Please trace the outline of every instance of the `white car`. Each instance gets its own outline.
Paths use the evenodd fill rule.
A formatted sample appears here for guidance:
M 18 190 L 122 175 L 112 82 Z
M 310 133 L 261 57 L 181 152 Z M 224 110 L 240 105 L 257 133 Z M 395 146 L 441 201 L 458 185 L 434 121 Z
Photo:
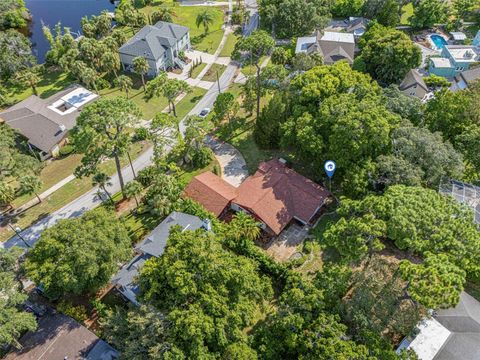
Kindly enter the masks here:
M 201 110 L 199 114 L 199 117 L 204 118 L 210 113 L 211 109 L 209 108 L 205 108 Z

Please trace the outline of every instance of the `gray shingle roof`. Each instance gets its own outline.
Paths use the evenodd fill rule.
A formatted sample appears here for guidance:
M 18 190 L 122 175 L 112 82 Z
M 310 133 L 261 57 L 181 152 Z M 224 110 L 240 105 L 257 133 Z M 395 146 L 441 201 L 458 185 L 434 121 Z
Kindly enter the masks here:
M 424 81 L 422 76 L 421 75 L 417 70 L 413 69 L 411 69 L 406 75 L 404 79 L 399 86 L 400 90 L 405 90 L 415 85 L 417 85 L 424 89 L 426 91 L 428 91 L 428 88 Z
M 452 333 L 447 340 L 435 356 L 433 360 L 476 360 L 480 359 L 480 303 L 466 292 L 461 293 L 460 301 L 455 308 L 438 311 L 435 319 Z
M 154 25 L 147 25 L 140 30 L 119 49 L 119 53 L 130 55 L 135 57 L 140 56 L 156 61 L 162 57 L 165 50 L 171 47 L 186 34 L 188 33 L 189 28 L 181 25 L 160 21 Z
M 67 114 L 61 115 L 50 109 L 48 107 L 68 94 L 76 89 L 82 87 L 75 85 L 65 89 L 46 99 L 41 99 L 40 97 L 33 95 L 22 101 L 16 104 L 0 114 L 0 119 L 13 128 L 28 139 L 30 143 L 39 149 L 48 153 L 66 136 L 68 130 L 72 129 L 76 123 L 76 118 L 80 115 L 77 110 Z M 63 131 L 61 125 L 65 128 Z
M 462 72 L 456 76 L 457 81 L 459 81 L 461 77 L 468 85 L 469 85 L 475 81 L 480 79 L 480 67 L 479 67 L 471 69 Z
M 136 247 L 137 250 L 145 254 L 158 257 L 162 255 L 166 245 L 170 230 L 174 226 L 178 225 L 184 230 L 195 230 L 201 228 L 203 224 L 202 220 L 195 216 L 179 212 L 173 212 L 164 220 Z

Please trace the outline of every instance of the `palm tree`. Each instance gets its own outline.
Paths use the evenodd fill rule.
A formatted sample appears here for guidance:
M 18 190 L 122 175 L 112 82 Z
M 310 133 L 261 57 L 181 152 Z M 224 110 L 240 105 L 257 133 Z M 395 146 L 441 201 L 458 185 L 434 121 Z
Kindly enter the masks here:
M 169 106 L 173 107 L 173 112 L 175 117 L 177 116 L 176 111 L 174 100 L 181 94 L 185 92 L 189 92 L 191 89 L 187 82 L 182 80 L 174 79 L 167 79 L 162 89 L 162 94 L 167 98 L 169 102 Z
M 141 75 L 142 83 L 144 91 L 146 91 L 145 79 L 145 75 L 149 70 L 149 65 L 147 61 L 144 57 L 140 56 L 139 57 L 135 57 L 133 60 L 133 66 L 134 72 L 140 75 Z
M 209 26 L 213 24 L 214 20 L 214 18 L 213 14 L 209 10 L 205 9 L 198 14 L 196 18 L 196 25 L 199 29 L 200 25 L 204 27 L 204 34 L 208 34 Z
M 42 182 L 37 176 L 33 175 L 25 175 L 27 176 L 23 176 L 20 180 L 19 188 L 19 192 L 22 194 L 27 194 L 29 195 L 34 194 L 37 198 L 39 200 L 39 204 L 42 200 L 38 194 L 38 192 L 41 188 L 42 186 Z
M 92 181 L 92 185 L 95 186 L 99 186 L 107 195 L 110 201 L 113 203 L 113 200 L 110 194 L 105 187 L 113 185 L 110 181 L 110 177 L 106 174 L 101 172 L 98 172 L 93 176 Z
M 98 80 L 98 76 L 97 72 L 93 69 L 88 67 L 85 67 L 81 72 L 79 75 L 81 79 L 81 80 L 86 86 L 94 89 L 95 93 L 99 94 L 98 93 L 96 83 Z
M 176 15 L 174 11 L 171 7 L 161 7 L 158 11 L 154 11 L 151 16 L 153 23 L 157 23 L 158 21 L 171 22 L 173 21 L 173 16 L 175 16 Z
M 127 198 L 132 198 L 132 196 L 135 200 L 137 208 L 139 206 L 139 202 L 137 198 L 137 194 L 138 195 L 142 192 L 143 188 L 143 187 L 138 181 L 134 180 L 133 180 L 125 185 L 125 194 Z
M 12 208 L 11 202 L 15 199 L 15 192 L 14 188 L 4 181 L 0 181 L 0 205 L 3 206 L 7 206 L 11 208 Z
M 41 81 L 41 78 L 39 74 L 39 66 L 34 66 L 36 67 L 28 68 L 20 72 L 17 76 L 17 80 L 23 85 L 31 87 L 32 91 L 34 95 L 38 95 L 37 88 L 36 89 L 37 84 Z
M 103 54 L 101 61 L 102 65 L 102 66 L 107 72 L 111 72 L 114 74 L 115 78 L 119 78 L 117 72 L 120 68 L 121 65 L 120 60 L 118 54 L 114 51 L 108 51 Z
M 231 235 L 235 240 L 239 240 L 243 238 L 250 239 L 248 240 L 253 240 L 257 239 L 261 232 L 259 225 L 253 217 L 244 212 L 240 211 L 235 214 L 231 223 L 231 229 L 232 227 Z
M 121 91 L 125 91 L 127 99 L 129 98 L 129 92 L 131 89 L 133 85 L 133 81 L 132 80 L 129 76 L 125 75 L 120 75 L 115 81 L 116 86 L 118 86 Z

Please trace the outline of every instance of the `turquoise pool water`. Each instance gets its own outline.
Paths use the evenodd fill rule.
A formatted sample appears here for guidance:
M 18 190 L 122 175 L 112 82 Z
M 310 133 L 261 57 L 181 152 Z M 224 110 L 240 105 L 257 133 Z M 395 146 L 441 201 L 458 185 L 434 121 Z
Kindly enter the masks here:
M 438 50 L 444 49 L 442 48 L 449 43 L 447 43 L 447 42 L 442 36 L 434 34 L 435 35 L 431 35 L 430 37 L 432 41 Z

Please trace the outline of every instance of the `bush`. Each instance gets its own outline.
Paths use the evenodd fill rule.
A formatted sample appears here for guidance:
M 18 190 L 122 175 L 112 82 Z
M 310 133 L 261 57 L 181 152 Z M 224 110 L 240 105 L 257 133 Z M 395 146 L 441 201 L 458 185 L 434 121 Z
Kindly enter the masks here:
M 134 142 L 138 141 L 142 141 L 147 139 L 148 137 L 148 131 L 146 128 L 140 127 L 142 128 L 136 128 L 132 139 Z
M 66 301 L 63 301 L 58 304 L 57 309 L 57 310 L 66 315 L 71 317 L 76 320 L 80 322 L 84 322 L 88 317 L 86 308 L 82 305 L 76 306 Z
M 202 147 L 194 150 L 192 157 L 192 165 L 196 168 L 203 168 L 207 166 L 211 161 L 213 157 L 213 152 L 210 148 L 206 147 Z
M 97 90 L 101 90 L 105 89 L 110 88 L 110 83 L 106 80 L 102 78 L 99 78 L 95 83 Z
M 61 147 L 59 151 L 59 155 L 62 157 L 68 156 L 69 155 L 75 151 L 74 146 L 70 145 L 66 145 L 62 147 Z
M 158 173 L 157 169 L 154 165 L 150 165 L 138 172 L 137 179 L 135 179 L 143 185 L 141 186 L 147 187 L 151 185 L 153 181 L 153 180 Z

